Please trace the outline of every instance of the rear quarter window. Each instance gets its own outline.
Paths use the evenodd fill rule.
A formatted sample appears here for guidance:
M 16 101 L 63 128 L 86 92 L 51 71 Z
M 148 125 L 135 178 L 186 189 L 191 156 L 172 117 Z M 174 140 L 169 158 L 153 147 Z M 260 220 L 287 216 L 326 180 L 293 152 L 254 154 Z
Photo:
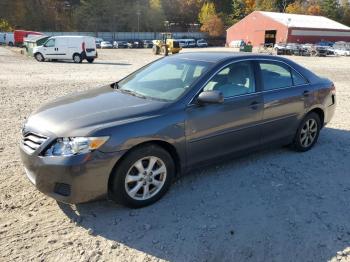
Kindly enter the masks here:
M 300 74 L 299 73 L 292 69 L 292 73 L 293 83 L 295 86 L 301 85 L 308 84 L 308 83 L 304 77 Z

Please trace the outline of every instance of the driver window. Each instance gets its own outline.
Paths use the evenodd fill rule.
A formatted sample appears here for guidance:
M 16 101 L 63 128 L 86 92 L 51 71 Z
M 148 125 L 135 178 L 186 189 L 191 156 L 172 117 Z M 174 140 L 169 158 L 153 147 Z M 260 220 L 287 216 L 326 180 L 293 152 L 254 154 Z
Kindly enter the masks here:
M 250 61 L 244 61 L 231 64 L 223 69 L 212 78 L 207 84 L 204 88 L 204 91 L 217 90 L 221 91 L 225 98 L 252 93 L 256 92 L 255 91 L 255 85 L 254 72 L 252 64 Z
M 55 45 L 55 39 L 51 39 L 47 41 L 45 45 L 47 47 L 54 47 Z

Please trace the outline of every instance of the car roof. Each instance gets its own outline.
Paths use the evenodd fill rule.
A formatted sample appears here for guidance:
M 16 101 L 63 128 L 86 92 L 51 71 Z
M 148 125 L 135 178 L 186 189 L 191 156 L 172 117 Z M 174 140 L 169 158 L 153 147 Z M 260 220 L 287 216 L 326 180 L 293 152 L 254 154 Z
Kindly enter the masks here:
M 290 60 L 276 56 L 259 54 L 248 53 L 238 52 L 224 52 L 207 51 L 203 52 L 194 52 L 182 53 L 178 54 L 174 57 L 182 59 L 185 59 L 197 61 L 203 61 L 211 63 L 216 63 L 237 59 L 242 59 L 246 58 L 257 59 L 270 59 L 277 60 L 285 62 Z

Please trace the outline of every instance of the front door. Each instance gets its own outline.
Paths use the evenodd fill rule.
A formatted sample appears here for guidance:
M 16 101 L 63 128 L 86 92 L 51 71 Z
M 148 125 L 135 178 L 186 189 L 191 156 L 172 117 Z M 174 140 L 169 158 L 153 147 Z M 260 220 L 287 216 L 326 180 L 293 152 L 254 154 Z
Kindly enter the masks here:
M 261 134 L 260 123 L 262 119 L 262 106 L 263 102 L 261 93 L 257 92 L 254 74 L 254 67 L 252 63 L 248 61 L 233 63 L 223 68 L 220 72 L 213 76 L 203 89 L 204 91 L 217 90 L 221 91 L 225 99 L 223 104 L 216 104 L 198 105 L 194 103 L 187 108 L 186 133 L 188 158 L 188 164 L 192 165 L 209 159 L 214 158 L 230 153 L 254 147 L 259 145 Z
M 56 40 L 54 39 L 49 39 L 44 45 L 44 50 L 43 54 L 45 58 L 50 59 L 59 59 L 59 57 L 56 45 Z

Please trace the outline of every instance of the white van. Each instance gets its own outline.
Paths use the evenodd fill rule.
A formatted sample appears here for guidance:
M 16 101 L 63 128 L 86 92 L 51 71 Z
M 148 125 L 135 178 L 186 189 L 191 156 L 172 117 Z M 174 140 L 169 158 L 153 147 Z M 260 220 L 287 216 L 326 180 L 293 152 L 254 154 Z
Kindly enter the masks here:
M 0 33 L 0 44 L 5 44 L 9 46 L 14 46 L 15 41 L 14 40 L 14 34 L 12 33 L 5 32 L 7 33 Z
M 76 63 L 81 63 L 85 58 L 91 64 L 97 56 L 96 45 L 94 37 L 86 36 L 53 36 L 46 41 L 44 45 L 40 46 L 34 48 L 33 52 L 34 56 L 37 61 L 42 62 L 46 60 L 72 60 Z

